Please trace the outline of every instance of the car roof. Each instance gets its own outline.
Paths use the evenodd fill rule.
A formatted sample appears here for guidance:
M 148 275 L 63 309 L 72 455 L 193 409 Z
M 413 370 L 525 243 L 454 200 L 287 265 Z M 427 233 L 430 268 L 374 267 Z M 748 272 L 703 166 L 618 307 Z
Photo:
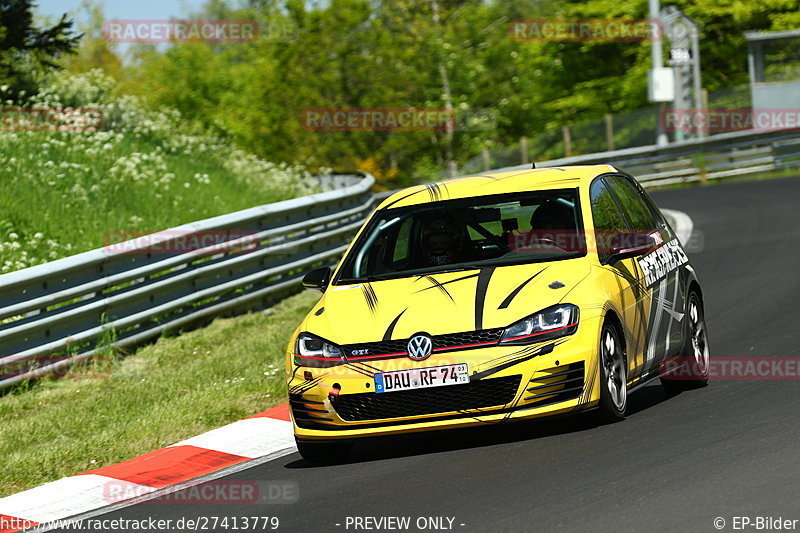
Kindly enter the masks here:
M 519 192 L 587 186 L 598 175 L 619 171 L 609 164 L 596 165 L 568 166 L 496 172 L 470 176 L 415 186 L 401 190 L 385 199 L 378 207 L 379 209 L 403 207 L 445 200 Z

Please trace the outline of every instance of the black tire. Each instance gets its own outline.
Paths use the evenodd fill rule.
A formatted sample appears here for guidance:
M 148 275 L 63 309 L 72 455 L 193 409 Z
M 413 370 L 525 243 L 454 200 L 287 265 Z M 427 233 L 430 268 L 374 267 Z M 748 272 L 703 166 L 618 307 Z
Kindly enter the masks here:
M 691 291 L 687 300 L 686 315 L 688 319 L 686 325 L 687 330 L 683 349 L 677 360 L 669 361 L 662 369 L 661 384 L 669 391 L 679 391 L 703 387 L 708 384 L 709 378 L 710 354 L 702 300 L 696 291 Z
M 348 458 L 352 445 L 350 442 L 315 442 L 301 441 L 295 438 L 300 455 L 308 462 L 314 465 L 326 465 L 337 464 L 343 462 Z
M 627 365 L 619 330 L 613 323 L 606 321 L 601 331 L 598 354 L 600 379 L 600 399 L 596 412 L 598 423 L 611 423 L 623 420 L 626 416 L 627 404 Z

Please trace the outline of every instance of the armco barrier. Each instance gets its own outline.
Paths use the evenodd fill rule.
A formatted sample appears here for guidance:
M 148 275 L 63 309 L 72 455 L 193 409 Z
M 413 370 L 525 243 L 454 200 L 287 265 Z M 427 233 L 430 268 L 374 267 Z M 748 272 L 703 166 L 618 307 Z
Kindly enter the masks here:
M 188 323 L 236 311 L 263 308 L 296 290 L 305 270 L 336 261 L 374 205 L 372 176 L 362 173 L 324 177 L 321 184 L 326 192 L 261 206 L 173 228 L 140 239 L 84 253 L 0 276 L 0 388 L 20 381 L 62 371 L 75 362 L 93 356 L 106 345 L 125 348 L 150 339 L 169 328 L 178 328 Z M 185 246 L 194 237 L 210 236 L 224 243 L 243 243 L 228 250 L 216 245 L 198 249 Z
M 752 175 L 776 170 L 800 168 L 800 130 L 778 130 L 769 132 L 750 131 L 726 133 L 695 140 L 674 143 L 664 146 L 646 146 L 563 158 L 555 160 L 535 162 L 537 167 L 551 167 L 586 164 L 609 163 L 630 173 L 646 186 L 653 186 Z M 530 168 L 530 164 L 504 168 L 508 170 Z

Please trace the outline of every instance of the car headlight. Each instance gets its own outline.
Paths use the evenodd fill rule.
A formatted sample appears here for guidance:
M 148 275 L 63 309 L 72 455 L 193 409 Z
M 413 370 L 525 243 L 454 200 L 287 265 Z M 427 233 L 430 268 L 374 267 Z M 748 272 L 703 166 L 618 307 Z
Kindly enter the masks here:
M 573 334 L 578 329 L 579 313 L 578 307 L 572 304 L 559 304 L 540 311 L 513 324 L 506 328 L 500 341 L 501 344 L 528 344 L 556 338 Z
M 329 366 L 346 362 L 343 357 L 344 353 L 341 347 L 313 334 L 303 332 L 299 335 L 296 342 L 295 355 L 295 363 L 307 366 Z

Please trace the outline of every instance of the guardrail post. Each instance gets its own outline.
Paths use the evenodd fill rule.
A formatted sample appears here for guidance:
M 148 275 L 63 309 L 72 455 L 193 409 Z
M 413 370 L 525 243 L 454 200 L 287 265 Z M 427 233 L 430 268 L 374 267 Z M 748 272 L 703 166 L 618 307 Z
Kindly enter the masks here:
M 607 112 L 604 117 L 605 123 L 605 130 L 607 149 L 609 151 L 614 151 L 614 136 L 613 119 L 613 115 Z
M 529 163 L 528 152 L 528 142 L 527 137 L 523 136 L 520 139 L 520 158 L 521 164 L 525 164 Z

